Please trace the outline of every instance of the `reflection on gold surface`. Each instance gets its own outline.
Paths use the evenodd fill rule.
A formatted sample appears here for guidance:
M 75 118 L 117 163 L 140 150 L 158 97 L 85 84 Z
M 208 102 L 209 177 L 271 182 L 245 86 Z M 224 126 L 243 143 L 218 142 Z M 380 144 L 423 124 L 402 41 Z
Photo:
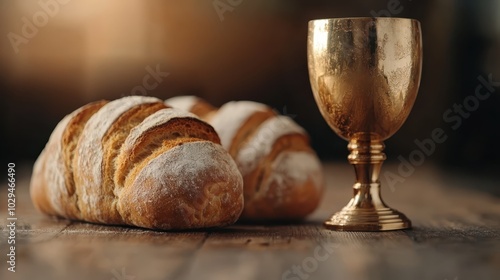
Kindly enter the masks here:
M 310 22 L 309 55 L 308 53 L 310 77 L 314 95 L 323 116 L 336 133 L 348 141 L 355 132 L 369 132 L 378 134 L 381 140 L 387 139 L 397 131 L 406 119 L 416 98 L 420 79 L 422 45 L 418 22 L 413 20 L 383 18 L 375 20 L 367 19 L 351 19 L 321 20 Z

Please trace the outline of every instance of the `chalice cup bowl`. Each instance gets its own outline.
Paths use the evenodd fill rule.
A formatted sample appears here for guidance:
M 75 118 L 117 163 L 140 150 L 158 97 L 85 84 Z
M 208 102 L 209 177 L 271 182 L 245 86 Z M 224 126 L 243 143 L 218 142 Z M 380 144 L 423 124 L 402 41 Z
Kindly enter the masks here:
M 313 20 L 308 23 L 308 67 L 311 85 L 315 100 L 323 117 L 336 134 L 348 141 L 349 156 L 348 161 L 354 166 L 356 178 L 353 197 L 347 205 L 323 224 L 329 229 L 344 231 L 378 231 L 395 230 L 411 228 L 411 221 L 403 214 L 387 206 L 381 197 L 379 176 L 382 164 L 386 157 L 383 152 L 385 140 L 392 136 L 402 125 L 410 113 L 417 95 L 421 76 L 422 56 L 421 24 L 416 20 L 399 18 L 334 18 Z

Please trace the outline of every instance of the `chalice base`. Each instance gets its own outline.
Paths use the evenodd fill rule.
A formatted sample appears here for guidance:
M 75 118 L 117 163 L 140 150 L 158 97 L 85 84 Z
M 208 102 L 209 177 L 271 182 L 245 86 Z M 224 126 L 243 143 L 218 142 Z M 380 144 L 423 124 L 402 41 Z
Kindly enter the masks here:
M 353 186 L 353 196 L 349 203 L 340 211 L 335 214 L 328 220 L 324 224 L 325 227 L 332 230 L 345 231 L 382 231 L 407 229 L 411 228 L 411 221 L 402 213 L 387 206 L 381 196 L 381 186 L 378 180 L 382 164 L 386 157 L 384 153 L 382 152 L 385 146 L 382 141 L 372 134 L 359 134 L 349 141 L 348 148 L 351 152 L 348 158 L 350 163 L 354 166 L 356 177 L 356 182 Z
M 407 229 L 411 228 L 411 221 L 403 214 L 391 208 L 385 207 L 376 208 L 375 206 L 369 207 L 364 206 L 363 208 L 356 206 L 350 206 L 348 205 L 338 212 L 334 214 L 331 218 L 324 222 L 324 226 L 328 229 L 339 231 L 383 231 Z

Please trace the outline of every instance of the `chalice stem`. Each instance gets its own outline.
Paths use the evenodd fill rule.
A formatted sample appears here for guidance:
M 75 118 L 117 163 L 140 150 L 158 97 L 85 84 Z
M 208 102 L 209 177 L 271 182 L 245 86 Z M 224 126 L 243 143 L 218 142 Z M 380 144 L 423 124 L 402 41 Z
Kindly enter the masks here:
M 326 227 L 334 230 L 355 231 L 378 231 L 404 229 L 411 228 L 411 221 L 403 214 L 387 206 L 383 201 L 381 195 L 379 177 L 382 165 L 386 157 L 383 151 L 385 144 L 376 135 L 369 133 L 360 133 L 351 139 L 347 147 L 351 152 L 347 159 L 354 167 L 356 175 L 356 181 L 353 187 L 353 197 L 347 205 L 339 212 L 333 215 L 330 219 L 325 222 Z
M 385 147 L 383 142 L 369 133 L 363 133 L 358 135 L 349 142 L 348 148 L 351 152 L 348 158 L 349 162 L 354 166 L 356 178 L 356 181 L 353 187 L 354 195 L 348 206 L 348 207 L 371 208 L 375 205 L 379 207 L 386 207 L 380 196 L 380 188 L 379 175 L 383 162 L 386 158 L 386 155 L 382 152 Z

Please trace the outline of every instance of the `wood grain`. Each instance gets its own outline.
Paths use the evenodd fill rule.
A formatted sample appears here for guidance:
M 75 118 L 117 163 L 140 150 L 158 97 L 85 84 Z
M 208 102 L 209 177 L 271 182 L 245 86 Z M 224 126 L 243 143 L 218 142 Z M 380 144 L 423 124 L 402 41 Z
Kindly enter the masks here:
M 432 165 L 425 165 L 419 168 L 401 184 L 392 188 L 384 187 L 383 196 L 387 203 L 405 213 L 413 222 L 414 228 L 410 230 L 374 233 L 370 232 L 335 232 L 324 229 L 321 223 L 326 217 L 342 207 L 350 198 L 353 173 L 349 165 L 342 163 L 327 163 L 325 167 L 327 187 L 321 206 L 308 220 L 294 223 L 254 224 L 237 224 L 226 228 L 184 232 L 160 232 L 127 227 L 106 226 L 49 218 L 37 213 L 30 201 L 28 188 L 30 171 L 19 174 L 17 192 L 17 273 L 7 272 L 6 263 L 2 261 L 0 279 L 138 279 L 347 279 L 500 279 L 500 199 L 488 193 L 475 191 L 473 187 L 457 186 L 457 175 L 444 173 Z M 0 190 L 1 254 L 6 260 L 8 231 L 6 227 L 6 187 Z M 481 178 L 470 178 L 460 183 L 481 184 Z M 397 172 L 397 165 L 386 165 L 384 171 Z M 387 184 L 382 176 L 382 184 Z

